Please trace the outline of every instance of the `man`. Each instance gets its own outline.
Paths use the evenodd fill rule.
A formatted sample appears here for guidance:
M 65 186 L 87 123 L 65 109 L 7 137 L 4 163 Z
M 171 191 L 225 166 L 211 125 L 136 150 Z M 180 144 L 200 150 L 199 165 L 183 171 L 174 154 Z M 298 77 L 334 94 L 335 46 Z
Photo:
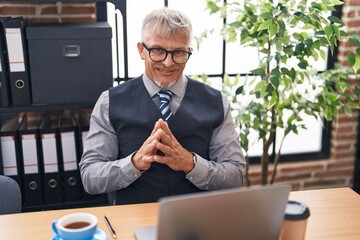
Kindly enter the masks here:
M 153 202 L 164 196 L 192 193 L 201 191 L 240 187 L 243 181 L 245 164 L 228 101 L 220 92 L 206 85 L 185 76 L 183 71 L 191 53 L 192 26 L 188 18 L 182 12 L 164 8 L 152 12 L 144 19 L 142 29 L 142 41 L 137 44 L 139 53 L 145 64 L 145 72 L 142 76 L 128 81 L 103 93 L 98 100 L 92 112 L 89 132 L 84 145 L 84 151 L 80 165 L 82 179 L 85 190 L 91 194 L 108 193 L 111 204 L 123 204 Z

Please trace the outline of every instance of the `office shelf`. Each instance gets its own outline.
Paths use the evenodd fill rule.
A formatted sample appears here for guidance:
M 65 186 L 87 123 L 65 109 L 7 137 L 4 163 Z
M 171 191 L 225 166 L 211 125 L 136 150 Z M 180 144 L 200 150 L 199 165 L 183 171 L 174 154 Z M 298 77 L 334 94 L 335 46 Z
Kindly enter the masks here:
M 0 126 L 6 121 L 22 112 L 33 112 L 56 111 L 62 110 L 85 109 L 90 109 L 94 107 L 95 102 L 87 103 L 61 104 L 41 105 L 20 106 L 3 108 L 0 107 Z M 127 45 L 127 40 L 126 5 L 126 0 L 57 0 L 11 0 L 11 2 L 32 3 L 51 3 L 62 2 L 87 3 L 91 2 L 98 3 L 104 3 L 101 5 L 96 5 L 101 7 L 101 9 L 106 10 L 105 3 L 111 3 L 121 12 L 123 20 L 123 29 L 124 47 L 123 45 L 125 71 L 123 80 L 128 80 Z M 107 199 L 106 194 L 102 195 L 96 196 L 93 198 L 84 198 L 80 200 L 69 202 L 64 202 L 56 204 L 50 204 L 35 206 L 23 206 L 23 212 L 44 210 L 61 209 L 68 208 L 107 205 Z M 1 144 L 0 147 L 0 174 L 2 174 L 2 159 Z M 99 14 L 98 17 L 98 21 L 101 21 L 105 19 L 99 20 Z M 105 14 L 100 18 L 104 18 Z

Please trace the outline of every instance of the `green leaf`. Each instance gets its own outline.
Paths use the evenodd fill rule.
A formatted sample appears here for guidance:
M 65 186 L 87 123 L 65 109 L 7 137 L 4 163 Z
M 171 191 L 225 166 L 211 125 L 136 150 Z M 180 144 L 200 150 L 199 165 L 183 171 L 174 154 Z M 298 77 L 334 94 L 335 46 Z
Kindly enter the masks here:
M 296 31 L 293 35 L 294 38 L 299 41 L 303 41 L 304 40 L 303 36 L 299 33 L 296 33 Z
M 285 76 L 284 78 L 283 76 L 283 81 L 286 89 L 290 89 L 291 85 L 291 79 Z
M 306 69 L 308 66 L 308 62 L 305 60 L 304 60 L 300 61 L 301 62 L 297 65 L 302 69 Z
M 312 47 L 315 49 L 320 50 L 321 44 L 319 40 L 317 40 L 313 43 Z
M 358 36 L 354 35 L 352 35 L 349 37 L 349 41 L 352 45 L 356 46 L 360 46 L 360 42 Z
M 243 29 L 245 30 L 242 30 L 240 36 L 241 42 L 243 42 L 249 35 L 249 31 L 247 29 Z
M 329 16 L 328 19 L 330 22 L 342 24 L 342 22 L 338 17 L 334 16 Z
M 313 51 L 312 54 L 313 57 L 315 61 L 318 61 L 319 57 L 319 55 L 317 51 Z
M 209 1 L 208 3 L 207 1 L 207 6 L 206 8 L 210 10 L 210 14 L 213 14 L 217 12 L 217 10 L 218 12 L 220 8 L 217 6 L 215 2 Z
M 277 89 L 279 85 L 279 78 L 276 76 L 271 76 L 270 79 L 270 81 L 275 88 Z
M 278 26 L 275 24 L 271 25 L 271 26 L 269 30 L 269 37 L 271 38 L 276 35 L 278 30 Z
M 331 0 L 334 5 L 342 5 L 345 3 L 343 1 L 337 0 Z
M 276 104 L 278 101 L 277 95 L 275 94 L 273 94 L 270 100 L 268 105 L 268 109 L 269 109 L 275 105 L 276 105 Z
M 347 61 L 350 67 L 353 67 L 355 63 L 355 61 L 356 55 L 352 52 L 350 52 L 347 56 Z
M 243 93 L 244 86 L 241 86 L 237 88 L 235 94 L 238 95 Z
M 265 69 L 263 68 L 258 68 L 254 70 L 251 70 L 251 73 L 255 75 L 264 75 L 265 73 Z
M 264 81 L 260 81 L 255 87 L 254 91 L 260 91 L 266 86 L 266 82 Z
M 353 69 L 355 73 L 359 70 L 360 66 L 360 57 L 358 56 L 356 56 L 355 62 L 353 66 Z
M 325 29 L 325 35 L 326 35 L 328 39 L 330 38 L 333 32 L 333 30 L 331 26 L 326 26 Z
M 356 84 L 355 89 L 356 96 L 360 96 L 360 87 L 358 84 L 357 86 Z
M 260 24 L 259 29 L 258 27 L 259 32 L 261 30 L 268 29 L 272 24 L 272 19 L 268 19 L 270 20 L 267 20 Z
M 327 55 L 326 50 L 325 52 L 322 48 L 320 51 L 320 55 L 324 61 L 325 59 L 326 61 Z

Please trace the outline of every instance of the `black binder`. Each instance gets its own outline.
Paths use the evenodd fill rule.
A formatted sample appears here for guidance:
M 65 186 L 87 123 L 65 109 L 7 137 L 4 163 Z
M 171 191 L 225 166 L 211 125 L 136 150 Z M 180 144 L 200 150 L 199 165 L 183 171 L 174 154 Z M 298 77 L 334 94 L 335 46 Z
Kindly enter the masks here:
M 40 156 L 41 150 L 40 143 L 41 145 L 41 140 L 38 128 L 41 121 L 41 115 L 35 115 L 29 122 L 26 114 L 21 123 L 19 130 L 21 153 L 22 151 L 22 161 L 23 181 L 24 187 L 23 191 L 24 193 L 23 202 L 24 206 L 43 205 L 43 189 L 42 178 L 41 174 L 43 165 Z
M 62 165 L 61 169 L 62 179 L 62 184 L 64 196 L 64 201 L 72 201 L 77 200 L 82 198 L 82 192 L 83 192 L 80 175 L 78 164 L 79 160 L 79 148 L 78 141 L 79 137 L 77 128 L 76 123 L 74 117 L 70 111 L 64 111 L 59 119 L 58 126 L 59 131 L 58 136 L 58 156 Z
M 80 148 L 79 162 L 81 159 L 81 157 L 83 153 L 83 147 L 84 141 L 87 135 L 89 130 L 90 118 L 89 114 L 81 110 L 74 112 L 75 119 L 78 127 L 79 135 L 79 141 Z M 92 200 L 94 201 L 95 200 L 99 202 L 108 202 L 106 193 L 102 194 L 90 194 L 84 191 L 83 190 L 84 199 Z
M 46 115 L 40 125 L 39 130 L 41 137 L 41 144 L 42 154 L 41 154 L 43 165 L 43 170 L 42 174 L 43 178 L 44 194 L 44 204 L 49 204 L 60 203 L 63 201 L 62 196 L 62 184 L 60 172 L 60 163 L 58 158 L 57 149 L 57 144 L 56 139 L 57 129 L 58 115 L 54 116 Z
M 78 137 L 79 147 L 79 161 L 80 163 L 81 159 L 83 152 L 83 147 L 84 141 L 87 135 L 89 130 L 90 116 L 83 111 L 80 110 L 75 113 L 74 114 L 78 128 L 79 134 L 78 132 L 79 139 Z M 83 191 L 84 198 L 87 199 L 92 199 L 96 198 L 101 195 L 92 195 L 88 193 L 85 191 Z
M 28 55 L 27 44 L 25 34 L 25 23 L 22 17 L 17 18 L 3 19 L 2 24 L 4 33 L 5 47 L 7 51 L 7 57 L 9 65 L 9 78 L 12 101 L 12 105 L 17 106 L 31 105 L 31 88 L 29 70 Z
M 9 107 L 11 104 L 11 95 L 9 78 L 8 69 L 8 62 L 6 46 L 5 39 L 5 34 L 2 22 L 5 20 L 10 19 L 10 17 L 0 17 L 0 107 Z
M 0 134 L 2 158 L 3 175 L 8 176 L 14 179 L 19 185 L 22 190 L 23 186 L 21 175 L 23 174 L 21 166 L 22 166 L 21 156 L 21 152 L 19 146 L 19 134 L 18 130 L 20 125 L 18 116 L 15 116 L 3 124 L 0 130 Z
M 73 115 L 77 116 L 76 119 L 77 124 L 79 132 L 79 145 L 80 159 L 78 160 L 81 160 L 81 157 L 83 153 L 83 146 L 84 142 L 89 130 L 90 118 L 90 116 L 83 111 L 79 110 L 76 114 Z

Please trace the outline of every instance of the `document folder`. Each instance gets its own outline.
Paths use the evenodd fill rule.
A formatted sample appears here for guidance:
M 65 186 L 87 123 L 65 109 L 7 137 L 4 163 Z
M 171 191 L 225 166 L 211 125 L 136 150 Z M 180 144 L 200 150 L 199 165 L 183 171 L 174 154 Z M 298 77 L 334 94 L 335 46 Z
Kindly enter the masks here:
M 22 120 L 20 127 L 19 132 L 21 143 L 22 156 L 23 168 L 24 200 L 23 202 L 24 206 L 43 205 L 43 188 L 41 172 L 43 166 L 40 155 L 41 147 L 40 148 L 41 140 L 40 135 L 38 130 L 41 120 L 41 115 L 34 115 L 30 120 L 26 114 Z
M 48 204 L 59 203 L 63 201 L 62 196 L 62 184 L 60 172 L 60 165 L 57 153 L 57 144 L 56 140 L 58 116 L 47 115 L 41 123 L 39 129 L 41 137 L 41 143 L 43 166 L 43 173 L 44 195 L 44 204 Z
M 58 138 L 59 155 L 58 155 L 61 160 L 62 164 L 62 173 L 64 200 L 67 201 L 72 201 L 77 200 L 82 198 L 82 192 L 83 192 L 78 164 L 79 160 L 79 148 L 77 139 L 79 138 L 78 132 L 75 120 L 73 115 L 68 111 L 64 111 L 59 120 L 58 128 L 59 130 L 59 140 Z
M 5 17 L 1 18 L 0 19 L 0 108 L 3 107 L 10 107 L 11 103 L 11 96 L 10 83 L 9 76 L 7 51 L 6 46 L 5 37 L 5 33 L 2 22 L 10 18 L 10 17 L 5 18 Z
M 3 29 L 5 36 L 5 45 L 8 53 L 9 71 L 10 86 L 12 99 L 12 105 L 16 106 L 31 105 L 31 89 L 29 71 L 28 57 L 27 50 L 27 44 L 25 34 L 25 23 L 23 18 L 19 17 L 15 18 L 6 19 L 2 21 Z
M 19 147 L 19 133 L 18 135 L 19 123 L 18 116 L 15 116 L 3 124 L 0 130 L 2 160 L 3 174 L 12 178 L 18 183 L 21 189 L 23 189 L 22 186 L 23 186 L 21 176 L 22 176 L 22 172 L 21 168 L 22 164 L 21 159 L 21 153 Z
M 76 120 L 79 132 L 79 152 L 80 160 L 83 153 L 83 144 L 87 135 L 89 130 L 90 116 L 83 111 L 81 111 L 81 110 L 73 114 L 76 116 Z
M 83 146 L 84 142 L 89 130 L 90 118 L 89 114 L 88 114 L 84 111 L 80 110 L 78 111 L 73 113 L 74 116 L 78 127 L 79 135 L 79 144 L 80 148 L 79 149 L 80 153 L 79 156 L 79 162 L 81 159 L 81 157 L 83 153 Z M 92 200 L 97 199 L 98 201 L 102 201 L 107 202 L 107 194 L 90 194 L 84 191 L 83 190 L 84 199 L 90 199 Z

